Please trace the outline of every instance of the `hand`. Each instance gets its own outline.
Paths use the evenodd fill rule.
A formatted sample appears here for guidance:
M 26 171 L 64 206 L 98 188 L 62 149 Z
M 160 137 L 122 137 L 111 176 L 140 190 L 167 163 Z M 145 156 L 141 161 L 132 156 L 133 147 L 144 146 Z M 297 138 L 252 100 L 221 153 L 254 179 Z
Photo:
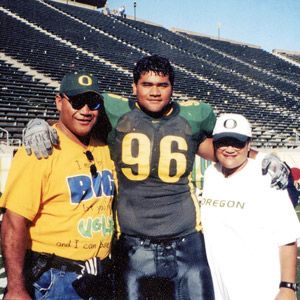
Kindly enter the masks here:
M 25 130 L 24 139 L 24 144 L 27 154 L 31 156 L 32 150 L 38 159 L 45 158 L 52 154 L 53 145 L 58 145 L 59 141 L 57 133 L 55 129 L 50 126 L 47 122 L 41 119 L 31 119 L 27 125 Z
M 297 297 L 295 292 L 291 289 L 285 288 L 281 288 L 279 291 L 279 292 L 276 297 L 275 300 L 297 300 Z
M 264 175 L 268 173 L 271 177 L 272 179 L 271 183 L 271 187 L 275 187 L 279 189 L 284 189 L 287 187 L 288 183 L 288 177 L 290 172 L 288 166 L 283 162 L 276 156 L 273 154 L 268 154 L 263 158 L 262 163 L 262 174 Z

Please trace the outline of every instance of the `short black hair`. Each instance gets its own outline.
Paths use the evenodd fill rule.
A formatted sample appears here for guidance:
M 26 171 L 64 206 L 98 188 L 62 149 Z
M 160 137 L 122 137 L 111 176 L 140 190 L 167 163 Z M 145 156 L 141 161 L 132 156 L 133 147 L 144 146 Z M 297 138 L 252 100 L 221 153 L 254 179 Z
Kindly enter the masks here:
M 174 70 L 168 59 L 164 57 L 162 57 L 158 55 L 152 55 L 150 56 L 146 56 L 140 59 L 136 64 L 133 70 L 133 74 L 134 82 L 136 85 L 142 74 L 147 73 L 152 71 L 156 74 L 162 74 L 165 76 L 169 75 L 170 84 L 171 82 L 172 87 L 174 86 L 174 82 L 175 76 Z

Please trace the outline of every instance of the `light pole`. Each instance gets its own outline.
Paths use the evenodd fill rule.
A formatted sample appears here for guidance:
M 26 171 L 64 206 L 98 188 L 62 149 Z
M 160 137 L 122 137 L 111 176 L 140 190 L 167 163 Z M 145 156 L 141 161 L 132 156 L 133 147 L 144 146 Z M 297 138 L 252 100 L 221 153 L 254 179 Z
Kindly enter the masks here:
M 220 35 L 221 27 L 221 23 L 219 22 L 217 23 L 218 33 L 218 40 L 220 40 Z
M 134 1 L 134 20 L 136 20 L 136 1 Z

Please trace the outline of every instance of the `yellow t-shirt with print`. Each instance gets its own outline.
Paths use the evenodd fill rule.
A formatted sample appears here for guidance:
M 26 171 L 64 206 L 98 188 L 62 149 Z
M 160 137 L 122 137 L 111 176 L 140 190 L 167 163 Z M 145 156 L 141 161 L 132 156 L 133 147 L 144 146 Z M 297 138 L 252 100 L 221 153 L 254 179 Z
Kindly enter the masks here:
M 71 140 L 55 126 L 58 132 L 60 141 L 59 148 L 54 148 L 53 153 L 48 159 L 38 160 L 34 155 L 28 156 L 24 148 L 20 148 L 14 157 L 4 193 L 1 198 L 0 205 L 30 220 L 28 248 L 38 252 L 54 253 L 59 256 L 76 260 L 86 260 L 92 257 L 104 258 L 109 255 L 114 226 L 112 214 L 112 203 L 115 187 L 115 176 L 114 165 L 111 159 L 108 147 L 92 141 L 88 147 L 84 147 Z M 91 174 L 90 166 L 95 163 L 98 175 L 95 179 Z M 91 151 L 94 158 L 94 162 L 89 161 L 85 153 L 87 150 Z

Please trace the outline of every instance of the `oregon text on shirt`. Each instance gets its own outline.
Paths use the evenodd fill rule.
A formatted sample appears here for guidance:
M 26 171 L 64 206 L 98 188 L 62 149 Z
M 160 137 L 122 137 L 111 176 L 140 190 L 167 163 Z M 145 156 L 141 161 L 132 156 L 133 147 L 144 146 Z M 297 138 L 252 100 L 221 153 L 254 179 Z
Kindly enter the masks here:
M 230 200 L 225 200 L 209 199 L 201 198 L 201 206 L 207 205 L 205 206 L 222 207 L 231 208 L 244 209 L 245 207 L 245 202 Z

